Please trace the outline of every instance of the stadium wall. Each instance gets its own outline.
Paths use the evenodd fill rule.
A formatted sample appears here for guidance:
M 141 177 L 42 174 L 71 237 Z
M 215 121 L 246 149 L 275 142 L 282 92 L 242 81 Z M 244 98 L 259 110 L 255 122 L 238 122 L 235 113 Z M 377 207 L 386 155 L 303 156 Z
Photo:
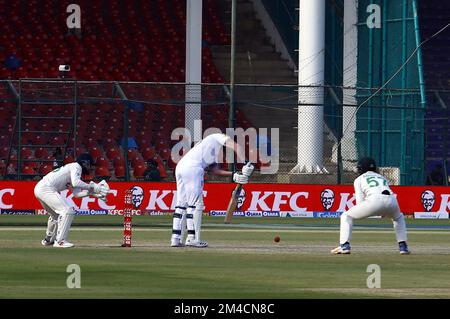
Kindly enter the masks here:
M 274 184 L 248 184 L 241 194 L 236 215 L 250 217 L 339 217 L 341 213 L 356 205 L 352 186 L 332 185 Z M 110 182 L 111 190 L 106 203 L 95 198 L 86 197 L 82 199 L 77 199 L 68 191 L 62 191 L 62 195 L 80 214 L 119 215 L 123 213 L 125 190 L 133 189 L 135 214 L 146 214 L 153 215 L 173 212 L 176 204 L 176 183 L 154 183 Z M 450 190 L 446 187 L 408 186 L 392 186 L 393 190 L 396 194 L 402 211 L 406 214 L 421 218 L 448 218 L 450 210 Z M 36 182 L 0 182 L 0 204 L 1 214 L 46 214 L 33 194 Z M 206 183 L 204 190 L 204 200 L 207 213 L 212 216 L 224 216 L 230 197 L 235 185 L 231 183 Z

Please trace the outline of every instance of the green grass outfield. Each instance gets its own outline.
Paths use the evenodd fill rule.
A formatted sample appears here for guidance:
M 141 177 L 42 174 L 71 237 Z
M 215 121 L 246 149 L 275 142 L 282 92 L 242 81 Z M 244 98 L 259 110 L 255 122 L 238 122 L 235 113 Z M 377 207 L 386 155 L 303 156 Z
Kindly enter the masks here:
M 59 249 L 41 246 L 40 241 L 43 237 L 47 218 L 43 216 L 1 216 L 0 218 L 0 298 L 229 298 L 399 298 L 450 298 L 450 220 L 421 220 L 407 219 L 410 247 L 413 253 L 408 256 L 399 256 L 391 221 L 375 219 L 356 221 L 353 235 L 351 255 L 331 255 L 328 251 L 336 246 L 339 234 L 338 219 L 275 218 L 234 218 L 232 225 L 222 225 L 223 217 L 204 217 L 202 237 L 211 245 L 205 249 L 169 247 L 171 228 L 171 216 L 137 216 L 133 218 L 133 248 L 121 248 L 122 234 L 122 218 L 118 216 L 76 216 L 69 238 L 77 247 L 70 249 Z M 65 271 L 70 263 L 81 267 L 81 289 L 68 289 L 65 282 L 70 274 Z M 381 288 L 369 289 L 366 284 L 368 264 L 378 264 L 381 269 Z M 276 234 L 282 238 L 279 243 L 272 242 Z

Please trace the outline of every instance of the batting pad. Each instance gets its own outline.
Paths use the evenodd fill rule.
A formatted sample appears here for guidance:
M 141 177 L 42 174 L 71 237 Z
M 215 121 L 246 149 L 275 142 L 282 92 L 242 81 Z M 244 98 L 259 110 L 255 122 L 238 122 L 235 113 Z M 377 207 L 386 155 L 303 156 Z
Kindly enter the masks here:
M 58 225 L 58 219 L 55 219 L 51 216 L 49 216 L 47 224 L 46 237 L 49 241 L 49 242 L 53 242 L 55 239 L 57 233 Z
M 57 232 L 56 241 L 59 242 L 66 240 L 73 220 L 74 218 L 74 213 L 75 213 L 72 209 L 65 214 L 61 214 L 58 218 L 58 227 Z
M 195 230 L 196 239 L 199 243 L 201 240 L 201 230 L 202 218 L 204 207 L 203 198 L 204 197 L 200 196 L 196 203 L 194 212 L 193 213 L 193 218 Z

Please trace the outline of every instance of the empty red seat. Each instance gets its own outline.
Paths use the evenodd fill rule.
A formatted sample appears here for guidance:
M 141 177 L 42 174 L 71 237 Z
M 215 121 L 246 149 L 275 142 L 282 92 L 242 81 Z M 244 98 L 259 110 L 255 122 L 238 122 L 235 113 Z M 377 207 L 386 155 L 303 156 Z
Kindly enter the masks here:
M 146 168 L 145 164 L 140 164 L 133 168 L 133 174 L 134 178 L 138 179 L 142 179 L 143 177 L 144 171 L 145 173 Z
M 42 137 L 44 136 L 38 135 L 33 135 L 31 139 L 31 143 L 34 145 L 45 145 L 47 142 L 47 138 Z
M 5 147 L 1 147 L 0 150 L 0 158 L 4 158 L 6 159 L 8 157 L 9 153 L 9 147 L 7 146 L 3 146 Z
M 116 177 L 117 178 L 121 179 L 125 177 L 125 169 L 123 165 L 121 166 L 115 166 L 114 170 L 114 174 Z
M 109 162 L 105 157 L 101 156 L 96 159 L 96 166 L 100 167 L 104 167 L 108 168 L 109 166 Z
M 166 149 L 163 149 L 159 151 L 159 155 L 162 159 L 167 161 L 168 160 L 170 159 L 171 155 L 171 150 L 168 148 L 164 148 Z
M 40 166 L 39 170 L 39 174 L 44 175 L 45 175 L 52 171 L 53 169 L 53 168 L 52 164 L 47 164 L 49 163 L 45 164 L 41 166 Z
M 144 165 L 145 165 L 145 163 L 143 159 L 139 156 L 134 156 L 136 157 L 129 158 L 129 162 L 130 161 L 133 168 L 137 166 Z
M 95 175 L 100 178 L 110 178 L 111 176 L 108 168 L 103 166 L 97 166 L 95 171 Z
M 89 149 L 92 148 L 98 147 L 98 144 L 96 139 L 92 137 L 88 137 L 84 142 L 84 143 Z
M 32 153 L 31 149 L 23 147 L 22 149 L 21 147 L 21 155 L 22 159 L 28 159 L 32 157 Z
M 121 153 L 118 147 L 109 147 L 106 152 L 106 156 L 110 159 L 116 158 L 118 155 L 119 157 Z
M 146 161 L 154 157 L 156 153 L 153 147 L 147 147 L 143 150 L 142 155 L 144 160 Z
M 113 165 L 114 167 L 123 166 L 125 162 L 124 157 L 120 156 L 117 156 L 113 158 Z
M 63 162 L 65 164 L 63 165 L 74 162 L 75 161 L 73 157 L 71 155 L 67 155 L 67 157 L 66 155 Z
M 49 142 L 51 145 L 60 146 L 64 146 L 65 142 L 66 142 L 64 137 L 60 136 L 52 136 L 54 137 L 50 138 Z
M 1 135 L 0 138 L 0 146 L 5 146 L 9 145 L 10 137 L 11 136 L 5 135 Z
M 31 167 L 26 165 L 22 168 L 22 172 L 20 172 L 24 175 L 34 175 L 36 174 L 34 169 Z
M 24 162 L 25 166 L 31 167 L 32 168 L 36 170 L 39 169 L 40 165 L 41 164 L 37 161 L 28 161 Z
M 114 139 L 107 137 L 109 138 L 104 139 L 103 144 L 104 149 L 108 150 L 111 149 L 113 149 L 118 146 L 117 145 L 116 141 Z M 107 153 L 108 158 L 111 158 L 108 155 Z
M 169 146 L 165 141 L 161 140 L 160 140 L 156 143 L 155 147 L 158 152 L 169 147 Z
M 99 147 L 95 146 L 89 148 L 89 152 L 94 159 L 94 160 L 102 155 L 102 152 Z
M 138 150 L 134 148 L 130 148 L 129 150 L 128 148 L 128 158 L 132 158 L 138 155 L 139 155 L 139 151 Z
M 37 159 L 41 159 L 47 156 L 48 156 L 48 152 L 47 148 L 41 147 L 39 147 L 35 152 L 35 156 Z

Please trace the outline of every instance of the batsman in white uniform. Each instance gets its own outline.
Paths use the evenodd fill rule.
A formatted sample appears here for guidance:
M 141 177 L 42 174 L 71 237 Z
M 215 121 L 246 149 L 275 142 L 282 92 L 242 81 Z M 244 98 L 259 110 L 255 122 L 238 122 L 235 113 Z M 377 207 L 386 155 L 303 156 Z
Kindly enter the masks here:
M 410 254 L 407 243 L 407 234 L 406 225 L 403 213 L 401 212 L 396 198 L 389 186 L 386 178 L 378 173 L 375 161 L 369 157 L 364 157 L 358 161 L 357 169 L 360 176 L 355 179 L 354 186 L 356 201 L 357 204 L 341 215 L 340 224 L 340 245 L 330 252 L 334 254 L 350 254 L 351 247 L 350 243 L 352 232 L 353 220 L 365 218 L 372 216 L 390 217 L 392 219 L 397 241 L 399 245 L 400 254 Z
M 190 150 L 186 154 L 178 163 L 176 167 L 175 172 L 177 187 L 177 202 L 175 211 L 173 215 L 173 225 L 171 241 L 171 247 L 183 247 L 182 236 L 184 229 L 183 221 L 186 220 L 187 231 L 186 246 L 203 248 L 208 246 L 207 242 L 200 240 L 201 224 L 203 209 L 203 202 L 202 198 L 203 192 L 204 172 L 206 168 L 213 166 L 211 173 L 221 176 L 232 176 L 234 182 L 241 184 L 246 184 L 254 168 L 251 163 L 244 165 L 241 173 L 222 170 L 217 166 L 212 165 L 218 162 L 224 146 L 232 150 L 236 153 L 238 161 L 243 163 L 245 159 L 243 151 L 228 135 L 218 133 L 207 136 L 199 142 Z
M 98 184 L 92 181 L 88 184 L 81 180 L 82 173 L 89 174 L 94 161 L 91 155 L 87 153 L 83 153 L 78 156 L 76 162 L 70 163 L 54 170 L 43 177 L 35 186 L 34 193 L 36 197 L 49 215 L 46 233 L 46 237 L 41 241 L 42 245 L 64 248 L 69 248 L 75 246 L 66 240 L 75 214 L 74 210 L 59 193 L 62 191 L 71 188 L 75 197 L 79 198 L 92 195 L 105 201 L 109 188 L 105 180 Z

